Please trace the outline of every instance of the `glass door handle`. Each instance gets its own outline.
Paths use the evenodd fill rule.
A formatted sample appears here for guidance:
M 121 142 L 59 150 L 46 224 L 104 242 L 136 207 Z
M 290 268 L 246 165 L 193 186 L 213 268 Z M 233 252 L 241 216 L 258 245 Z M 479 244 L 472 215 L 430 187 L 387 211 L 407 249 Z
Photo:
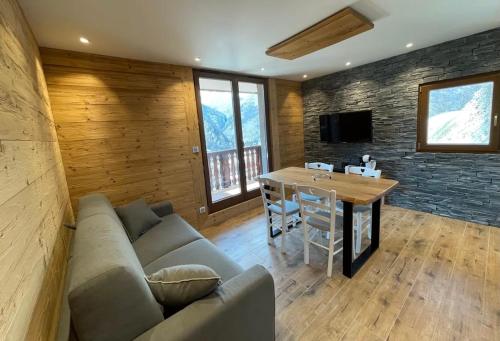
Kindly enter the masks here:
M 494 127 L 497 127 L 498 115 L 499 114 L 495 114 L 494 117 Z

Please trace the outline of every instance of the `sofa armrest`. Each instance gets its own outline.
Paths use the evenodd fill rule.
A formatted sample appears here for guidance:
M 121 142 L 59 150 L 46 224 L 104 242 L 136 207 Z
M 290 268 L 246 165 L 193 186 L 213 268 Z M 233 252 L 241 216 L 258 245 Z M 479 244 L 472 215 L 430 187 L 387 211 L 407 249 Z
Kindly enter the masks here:
M 275 332 L 275 301 L 273 277 L 263 266 L 257 265 L 222 284 L 214 293 L 203 299 L 197 301 L 165 320 L 140 336 L 135 340 L 140 341 L 189 340 L 236 340 L 245 341 L 258 340 L 269 341 L 274 340 Z
M 152 204 L 151 203 L 150 208 L 160 217 L 164 217 L 173 213 L 174 212 L 172 203 L 167 200 L 156 203 Z

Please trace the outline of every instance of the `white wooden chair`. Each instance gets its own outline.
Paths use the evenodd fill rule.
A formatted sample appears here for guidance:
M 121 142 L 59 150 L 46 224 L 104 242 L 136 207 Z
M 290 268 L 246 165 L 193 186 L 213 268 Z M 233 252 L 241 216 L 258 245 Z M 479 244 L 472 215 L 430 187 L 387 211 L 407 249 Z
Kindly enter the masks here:
M 336 193 L 334 190 L 330 191 L 314 187 L 304 186 L 296 186 L 296 192 L 298 197 L 304 233 L 304 262 L 309 265 L 309 243 L 324 249 L 328 250 L 328 257 L 327 276 L 331 278 L 333 263 L 333 256 L 342 251 L 342 247 L 336 248 L 336 245 L 342 242 L 343 238 L 335 239 L 335 230 L 337 226 L 342 227 L 342 220 L 337 218 L 335 205 L 336 199 Z M 329 238 L 327 247 L 312 240 L 311 233 L 314 228 L 320 232 L 328 232 Z M 304 194 L 320 197 L 321 201 L 312 201 L 305 199 Z
M 355 240 L 355 250 L 356 254 L 359 254 L 361 250 L 362 235 L 365 230 L 367 230 L 367 234 L 369 239 L 371 239 L 371 216 L 372 204 L 368 205 L 355 205 L 353 209 L 354 218 Z M 366 177 L 379 178 L 381 177 L 381 170 L 376 170 L 368 167 L 354 166 L 345 166 L 345 174 L 354 174 L 364 176 Z M 337 204 L 337 210 L 342 211 L 342 206 Z
M 313 169 L 324 170 L 329 172 L 333 172 L 334 166 L 333 164 L 328 164 L 320 162 L 315 162 L 307 163 L 306 161 L 305 166 L 305 168 L 308 169 Z
M 284 183 L 268 179 L 259 178 L 259 183 L 265 211 L 268 233 L 268 243 L 272 245 L 272 234 L 274 228 L 281 232 L 281 252 L 286 253 L 285 245 L 285 241 L 288 230 L 288 225 L 291 223 L 295 224 L 294 215 L 299 214 L 299 206 L 295 201 L 286 200 Z
M 381 176 L 381 170 L 376 170 L 368 167 L 356 166 L 345 166 L 345 174 L 354 174 L 371 177 L 376 178 L 380 178 Z
M 333 172 L 334 166 L 333 164 L 328 164 L 320 162 L 313 162 L 309 163 L 305 162 L 305 168 L 308 169 L 314 169 L 321 170 L 329 172 Z M 303 197 L 308 200 L 311 201 L 318 201 L 321 199 L 317 196 L 309 195 L 310 194 L 304 193 L 303 192 Z

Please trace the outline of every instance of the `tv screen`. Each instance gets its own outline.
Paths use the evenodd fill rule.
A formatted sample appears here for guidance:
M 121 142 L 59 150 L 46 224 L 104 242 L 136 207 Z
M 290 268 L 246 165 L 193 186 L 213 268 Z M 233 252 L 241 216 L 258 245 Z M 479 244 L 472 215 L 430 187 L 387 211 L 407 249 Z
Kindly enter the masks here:
M 320 115 L 320 140 L 324 142 L 335 143 L 363 143 L 372 142 L 372 111 L 370 110 L 356 112 L 338 113 L 327 115 Z

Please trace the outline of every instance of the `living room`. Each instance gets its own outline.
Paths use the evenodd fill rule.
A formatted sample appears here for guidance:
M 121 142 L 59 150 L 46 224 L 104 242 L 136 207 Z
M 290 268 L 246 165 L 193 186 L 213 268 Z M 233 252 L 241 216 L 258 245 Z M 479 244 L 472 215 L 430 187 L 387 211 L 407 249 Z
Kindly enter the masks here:
M 421 339 L 500 340 L 500 133 L 500 2 L 491 0 L 474 3 L 464 0 L 420 1 L 372 0 L 350 1 L 166 1 L 123 1 L 1 0 L 0 5 L 0 267 L 0 340 L 252 340 Z

